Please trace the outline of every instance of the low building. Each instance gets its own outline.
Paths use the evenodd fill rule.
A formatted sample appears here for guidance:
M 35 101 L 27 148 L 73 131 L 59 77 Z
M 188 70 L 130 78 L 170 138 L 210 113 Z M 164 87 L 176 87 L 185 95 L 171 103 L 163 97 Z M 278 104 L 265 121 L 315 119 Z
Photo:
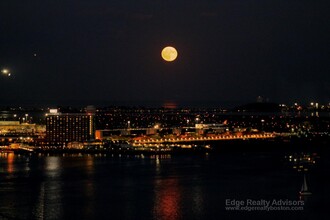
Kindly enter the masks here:
M 0 121 L 0 134 L 11 134 L 15 133 L 15 134 L 34 133 L 40 133 L 45 132 L 46 128 L 44 125 L 40 125 L 25 123 L 21 123 L 18 121 Z

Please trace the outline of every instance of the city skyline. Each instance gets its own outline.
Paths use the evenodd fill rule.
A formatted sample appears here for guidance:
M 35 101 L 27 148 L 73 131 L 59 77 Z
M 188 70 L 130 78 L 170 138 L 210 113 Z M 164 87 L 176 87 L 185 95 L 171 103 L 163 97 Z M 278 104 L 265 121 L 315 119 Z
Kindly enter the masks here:
M 303 103 L 315 102 L 329 103 L 330 78 L 328 73 L 330 69 L 327 22 L 329 18 L 326 8 L 328 3 L 302 1 L 298 4 L 294 2 L 262 1 L 197 1 L 188 5 L 181 1 L 143 1 L 138 4 L 132 1 L 118 1 L 110 2 L 101 0 L 90 2 L 73 1 L 52 3 L 48 2 L 19 3 L 5 0 L 0 3 L 0 7 L 5 9 L 0 16 L 1 23 L 0 48 L 0 68 L 10 70 L 11 77 L 0 76 L 0 95 L 1 105 L 39 104 L 78 105 L 96 104 L 109 105 L 113 104 L 162 106 L 166 103 L 174 103 L 179 106 L 206 106 L 237 105 L 255 101 L 258 96 L 268 98 L 270 102 L 292 103 L 296 101 Z M 178 59 L 168 64 L 160 56 L 161 50 L 168 45 L 174 46 L 179 52 Z

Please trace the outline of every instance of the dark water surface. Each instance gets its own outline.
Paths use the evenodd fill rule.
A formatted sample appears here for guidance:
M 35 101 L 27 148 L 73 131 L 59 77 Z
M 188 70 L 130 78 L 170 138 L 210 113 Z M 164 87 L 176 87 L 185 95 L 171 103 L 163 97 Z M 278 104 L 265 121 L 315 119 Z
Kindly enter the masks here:
M 225 153 L 190 155 L 132 156 L 92 155 L 62 155 L 58 156 L 36 155 L 15 155 L 11 153 L 0 153 L 0 219 L 158 219 L 241 219 L 245 217 L 256 217 L 272 219 L 277 219 L 285 217 L 292 219 L 326 219 L 330 183 L 328 169 L 329 154 L 309 154 L 315 163 L 308 163 L 307 180 L 313 194 L 309 197 L 305 198 L 303 210 L 279 211 L 226 211 L 226 199 L 247 201 L 247 199 L 262 200 L 299 200 L 299 193 L 303 180 L 303 171 L 299 171 L 291 161 L 298 160 L 301 153 L 284 152 L 272 153 L 257 153 Z

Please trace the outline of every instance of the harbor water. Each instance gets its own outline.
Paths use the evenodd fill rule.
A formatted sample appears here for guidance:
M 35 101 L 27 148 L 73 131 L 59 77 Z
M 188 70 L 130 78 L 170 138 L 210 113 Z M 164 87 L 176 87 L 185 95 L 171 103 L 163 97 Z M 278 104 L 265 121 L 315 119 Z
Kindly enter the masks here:
M 316 152 L 260 152 L 246 153 L 238 152 L 191 154 L 183 155 L 156 155 L 66 154 L 57 155 L 35 154 L 20 155 L 6 152 L 2 152 L 0 156 L 0 219 L 155 219 L 169 219 L 173 220 L 186 219 L 240 219 L 245 216 L 275 219 L 286 217 L 293 219 L 325 219 L 327 201 L 329 194 L 329 154 Z M 228 210 L 229 203 L 242 202 L 246 205 L 247 201 L 282 201 L 287 210 L 262 210 L 244 209 Z M 305 174 L 312 195 L 306 197 L 300 197 L 299 193 Z M 295 207 L 298 201 L 303 201 L 303 205 L 299 204 L 300 208 Z

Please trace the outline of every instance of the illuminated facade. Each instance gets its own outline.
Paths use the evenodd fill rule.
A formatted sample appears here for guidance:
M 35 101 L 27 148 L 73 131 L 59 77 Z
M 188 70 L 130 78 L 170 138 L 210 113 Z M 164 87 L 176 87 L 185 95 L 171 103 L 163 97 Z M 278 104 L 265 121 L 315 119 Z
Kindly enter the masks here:
M 62 146 L 66 145 L 70 142 L 83 142 L 89 140 L 94 139 L 94 114 L 90 113 L 72 113 L 68 114 L 62 113 L 53 113 L 47 115 L 46 120 L 46 138 L 48 146 Z
M 40 133 L 45 132 L 45 127 L 44 125 L 40 125 L 25 123 L 21 123 L 18 121 L 0 121 L 0 135 L 5 134 L 27 134 Z

